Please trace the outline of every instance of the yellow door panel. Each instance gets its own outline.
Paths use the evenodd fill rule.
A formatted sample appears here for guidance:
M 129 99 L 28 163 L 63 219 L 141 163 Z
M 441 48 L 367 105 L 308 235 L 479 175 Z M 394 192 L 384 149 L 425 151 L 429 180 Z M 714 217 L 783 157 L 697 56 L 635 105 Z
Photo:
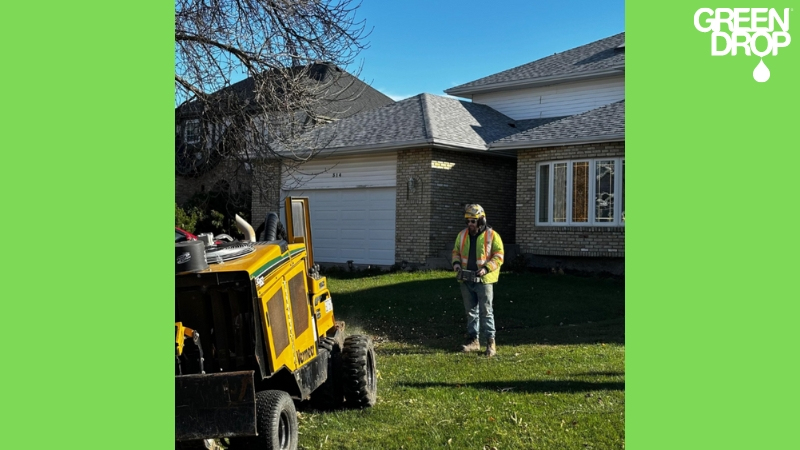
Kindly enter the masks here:
M 306 281 L 306 265 L 304 259 L 292 259 L 292 268 L 286 273 L 285 282 L 290 300 L 289 304 L 291 308 L 290 314 L 292 334 L 294 338 L 294 361 L 297 367 L 304 365 L 316 356 L 316 329 L 314 325 L 309 303 Z
M 281 367 L 287 358 L 291 358 L 292 352 L 286 350 L 291 348 L 291 335 L 289 331 L 289 325 L 286 318 L 286 311 L 285 290 L 282 278 L 278 277 L 272 284 L 266 286 L 260 299 L 263 329 L 269 348 L 265 349 L 269 357 L 270 372 L 273 373 Z

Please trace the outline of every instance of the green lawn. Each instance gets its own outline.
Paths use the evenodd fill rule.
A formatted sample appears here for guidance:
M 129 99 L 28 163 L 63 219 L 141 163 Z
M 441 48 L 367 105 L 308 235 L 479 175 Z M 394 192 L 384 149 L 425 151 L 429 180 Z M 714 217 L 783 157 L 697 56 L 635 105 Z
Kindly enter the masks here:
M 375 338 L 379 376 L 377 405 L 369 409 L 320 412 L 300 404 L 300 447 L 306 449 L 420 449 L 443 448 L 468 449 L 624 449 L 624 282 L 618 280 L 551 275 L 504 273 L 495 288 L 495 312 L 498 353 L 492 360 L 477 354 L 463 354 L 453 351 L 464 340 L 464 313 L 458 285 L 449 271 L 370 274 L 333 273 L 328 275 L 337 320 L 345 320 L 348 333 L 367 333 Z

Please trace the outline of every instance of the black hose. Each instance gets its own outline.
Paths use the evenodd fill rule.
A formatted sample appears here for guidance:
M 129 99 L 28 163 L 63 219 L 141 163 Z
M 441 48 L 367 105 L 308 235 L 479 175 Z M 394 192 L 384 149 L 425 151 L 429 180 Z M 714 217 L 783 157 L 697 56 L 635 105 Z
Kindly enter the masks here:
M 277 214 L 273 212 L 269 212 L 266 217 L 265 222 L 264 236 L 263 241 L 272 241 L 276 240 L 277 230 L 279 222 L 279 218 Z

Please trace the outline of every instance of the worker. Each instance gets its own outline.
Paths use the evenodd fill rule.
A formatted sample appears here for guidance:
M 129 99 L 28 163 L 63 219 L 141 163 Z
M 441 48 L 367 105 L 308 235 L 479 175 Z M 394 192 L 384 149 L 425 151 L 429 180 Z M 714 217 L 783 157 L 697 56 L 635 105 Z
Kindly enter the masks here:
M 468 204 L 465 209 L 466 228 L 457 235 L 452 254 L 452 265 L 459 282 L 467 317 L 467 342 L 459 348 L 464 352 L 480 351 L 480 332 L 484 335 L 487 343 L 485 354 L 489 358 L 496 354 L 495 325 L 493 310 L 493 287 L 499 278 L 500 268 L 504 260 L 504 250 L 500 235 L 487 225 L 484 209 L 479 204 Z

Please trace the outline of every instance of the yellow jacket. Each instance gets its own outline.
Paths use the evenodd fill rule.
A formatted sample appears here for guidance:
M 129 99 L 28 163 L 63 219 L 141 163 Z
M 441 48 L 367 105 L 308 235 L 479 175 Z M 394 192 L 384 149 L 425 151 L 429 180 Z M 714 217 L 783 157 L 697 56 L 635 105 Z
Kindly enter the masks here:
M 476 243 L 476 263 L 479 269 L 484 267 L 488 273 L 481 278 L 484 283 L 494 283 L 498 281 L 499 277 L 500 267 L 504 261 L 504 248 L 500 235 L 491 228 L 486 226 L 485 232 L 479 234 Z M 452 253 L 451 264 L 460 263 L 463 269 L 467 268 L 470 246 L 470 241 L 468 233 L 468 229 L 464 229 L 457 236 Z

